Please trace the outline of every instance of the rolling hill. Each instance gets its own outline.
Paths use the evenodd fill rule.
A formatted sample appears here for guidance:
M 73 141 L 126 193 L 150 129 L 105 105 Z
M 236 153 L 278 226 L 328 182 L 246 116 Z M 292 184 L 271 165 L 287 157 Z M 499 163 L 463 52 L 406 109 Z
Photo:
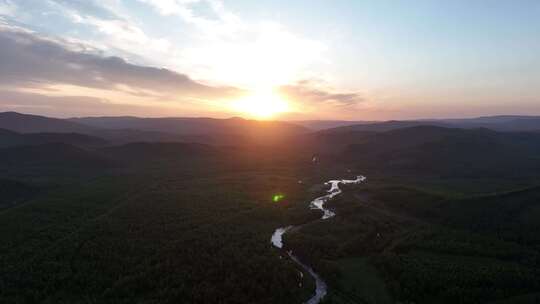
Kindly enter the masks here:
M 19 133 L 3 129 L 0 129 L 0 148 L 15 146 L 30 145 L 39 145 L 49 143 L 63 143 L 83 147 L 94 147 L 106 145 L 108 142 L 101 138 L 83 134 L 73 133 Z
M 420 126 L 373 134 L 362 142 L 364 143 L 350 145 L 342 155 L 346 159 L 364 170 L 422 175 L 463 177 L 504 175 L 509 178 L 513 176 L 533 176 L 540 168 L 540 135 L 536 133 L 503 133 L 485 129 L 456 129 L 427 126 Z
M 309 129 L 298 125 L 286 122 L 249 120 L 238 118 L 223 119 L 203 118 L 149 118 L 127 117 L 94 117 L 63 119 L 50 118 L 41 116 L 23 114 L 14 112 L 0 113 L 0 129 L 23 133 L 77 133 L 102 138 L 114 144 L 122 144 L 134 142 L 192 142 L 223 145 L 246 144 L 269 144 L 287 138 L 308 133 Z M 9 138 L 9 140 L 16 142 L 15 138 Z
M 355 125 L 368 124 L 372 124 L 377 122 L 375 121 L 357 121 L 335 120 L 300 120 L 298 121 L 290 121 L 290 122 L 311 129 L 309 130 L 318 131 L 328 129 L 341 127 Z
M 120 161 L 135 161 L 139 163 L 144 162 L 149 162 L 159 160 L 177 160 L 182 158 L 205 157 L 216 154 L 218 152 L 211 147 L 203 144 L 191 143 L 130 143 L 123 145 L 103 148 L 98 151 L 102 154 L 112 159 Z
M 473 118 L 461 119 L 438 119 L 416 120 L 395 120 L 380 122 L 353 124 L 345 125 L 333 128 L 326 129 L 324 132 L 332 133 L 348 131 L 366 131 L 383 132 L 402 128 L 406 128 L 420 126 L 434 126 L 452 128 L 473 129 L 484 128 L 502 132 L 540 131 L 540 117 L 534 116 L 525 116 L 512 115 L 508 116 L 494 116 Z
M 23 170 L 23 168 L 44 168 L 49 167 L 57 169 L 67 168 L 72 169 L 80 168 L 81 169 L 86 168 L 90 169 L 99 168 L 104 168 L 114 166 L 114 162 L 99 155 L 93 152 L 63 143 L 49 143 L 39 145 L 11 147 L 0 149 L 0 158 L 2 161 L 0 164 L 0 169 L 8 169 Z
M 88 134 L 96 130 L 95 128 L 62 119 L 52 118 L 41 116 L 17 113 L 18 112 L 2 112 L 0 115 L 0 128 L 22 133 L 35 133 L 42 132 L 65 133 L 81 133 Z
M 444 122 L 434 121 L 403 121 L 391 120 L 393 121 L 375 122 L 377 123 L 351 125 L 328 129 L 321 132 L 332 133 L 330 134 L 336 133 L 356 131 L 384 132 L 397 129 L 414 127 L 421 126 L 430 126 L 449 127 L 453 127 L 453 125 Z
M 128 117 L 88 117 L 84 118 L 73 118 L 68 121 L 97 128 L 108 129 L 131 129 L 162 132 L 186 135 L 228 134 L 247 135 L 259 135 L 279 134 L 283 135 L 290 134 L 301 134 L 309 131 L 308 129 L 291 123 L 274 121 L 262 121 L 250 120 L 239 118 L 220 119 L 208 118 L 150 118 Z

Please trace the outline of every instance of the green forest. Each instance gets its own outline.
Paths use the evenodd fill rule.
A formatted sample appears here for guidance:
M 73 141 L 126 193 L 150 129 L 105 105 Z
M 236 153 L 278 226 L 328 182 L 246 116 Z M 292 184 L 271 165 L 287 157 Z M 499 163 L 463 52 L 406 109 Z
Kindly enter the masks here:
M 522 136 L 473 130 L 415 127 L 379 133 L 345 132 L 333 137 L 326 132 L 298 137 L 285 137 L 265 145 L 240 141 L 233 145 L 211 145 L 199 143 L 135 143 L 86 147 L 52 143 L 18 146 L 0 149 L 5 161 L 0 164 L 0 238 L 0 303 L 303 303 L 313 296 L 315 288 L 314 278 L 287 255 L 289 250 L 322 277 L 329 287 L 322 303 L 536 303 L 540 295 L 540 177 L 535 170 L 540 163 L 535 142 Z M 368 176 L 365 182 L 338 186 L 344 192 L 324 204 L 337 215 L 322 221 L 320 211 L 309 209 L 309 202 L 330 190 L 324 182 L 336 178 L 352 178 L 360 174 Z M 481 137 L 492 147 L 490 156 L 483 158 L 478 149 L 466 158 L 463 153 L 472 139 Z M 273 247 L 270 240 L 275 228 L 296 225 L 283 237 L 284 249 Z

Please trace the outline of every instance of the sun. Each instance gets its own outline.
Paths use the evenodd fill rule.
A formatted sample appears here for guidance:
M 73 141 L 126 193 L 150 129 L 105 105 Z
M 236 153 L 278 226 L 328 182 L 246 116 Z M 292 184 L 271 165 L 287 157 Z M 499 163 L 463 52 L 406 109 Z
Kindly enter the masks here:
M 289 103 L 271 90 L 258 90 L 253 93 L 241 99 L 237 100 L 232 103 L 232 110 L 236 112 L 242 113 L 257 119 L 269 119 L 274 117 L 278 114 L 290 111 Z

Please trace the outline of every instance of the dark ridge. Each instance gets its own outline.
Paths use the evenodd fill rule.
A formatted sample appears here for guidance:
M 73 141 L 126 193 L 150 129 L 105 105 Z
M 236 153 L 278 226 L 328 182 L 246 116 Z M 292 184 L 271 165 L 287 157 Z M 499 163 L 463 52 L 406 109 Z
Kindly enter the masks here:
M 272 132 L 279 134 L 300 134 L 308 132 L 307 128 L 297 125 L 291 123 L 275 121 L 263 121 L 249 120 L 238 118 L 223 119 L 207 118 L 148 118 L 126 117 L 87 117 L 83 118 L 72 118 L 70 121 L 98 128 L 113 129 L 130 129 L 173 133 L 185 135 L 231 134 L 236 134 L 241 135 Z
M 61 119 L 51 118 L 42 116 L 23 114 L 15 112 L 2 112 L 0 115 L 0 128 L 22 133 L 35 133 L 42 132 L 65 133 L 87 133 L 92 131 L 96 128 Z
M 47 143 L 47 144 L 27 146 L 19 146 L 0 149 L 0 160 L 1 158 L 0 168 L 42 167 L 51 167 L 68 169 L 77 168 L 98 168 L 113 167 L 115 163 L 93 152 L 64 143 Z
M 105 140 L 98 137 L 76 133 L 19 133 L 0 128 L 0 148 L 25 145 L 37 145 L 49 143 L 63 143 L 83 147 L 92 147 L 103 146 L 109 143 Z
M 528 132 L 514 133 L 497 132 L 486 129 L 456 129 L 427 126 L 419 126 L 383 132 L 379 132 L 368 137 L 361 143 L 350 145 L 343 154 L 344 158 L 363 168 L 398 174 L 408 174 L 454 177 L 508 176 L 534 176 L 540 168 L 540 159 L 534 156 L 540 152 L 540 134 Z

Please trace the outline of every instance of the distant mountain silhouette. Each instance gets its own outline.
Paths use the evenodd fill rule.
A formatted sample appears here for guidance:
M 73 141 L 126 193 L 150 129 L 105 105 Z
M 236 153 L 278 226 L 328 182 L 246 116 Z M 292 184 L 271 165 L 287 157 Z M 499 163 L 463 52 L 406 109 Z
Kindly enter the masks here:
M 94 135 L 104 139 L 116 145 L 138 142 L 188 142 L 207 143 L 211 143 L 215 141 L 215 137 L 208 135 L 183 135 L 171 133 L 155 131 L 150 131 L 131 129 L 100 129 L 92 133 Z
M 498 123 L 507 123 L 519 120 L 539 119 L 540 116 L 516 115 L 496 115 L 494 116 L 484 116 L 473 118 L 466 118 L 448 119 L 444 119 L 440 120 L 453 123 L 491 123 L 489 124 Z
M 23 114 L 15 112 L 2 112 L 0 115 L 0 128 L 22 133 L 52 132 L 55 133 L 83 133 L 87 134 L 93 132 L 94 128 L 84 125 L 79 124 L 63 119 L 50 118 L 42 116 Z
M 310 147 L 317 146 L 323 150 L 337 150 L 348 144 L 357 143 L 364 136 L 363 132 L 385 132 L 399 129 L 424 126 L 451 128 L 474 129 L 484 128 L 504 132 L 518 132 L 523 131 L 540 132 L 540 117 L 511 115 L 459 119 L 413 120 L 373 122 L 325 121 L 318 120 L 293 122 L 273 121 L 261 121 L 238 118 L 221 119 L 207 118 L 143 118 L 127 116 L 117 117 L 91 117 L 64 119 L 59 119 L 13 112 L 0 113 L 0 128 L 21 133 L 75 133 L 98 137 L 117 145 L 135 142 L 190 142 L 220 145 L 244 145 L 257 144 L 262 145 L 285 144 L 293 141 L 297 144 L 304 144 Z M 63 142 L 80 146 L 92 146 L 99 145 L 98 140 L 94 139 L 95 143 L 87 145 L 83 142 L 92 140 L 73 135 L 69 138 L 58 135 L 34 135 L 33 141 L 29 142 L 14 135 L 0 132 L 0 148 L 14 144 L 26 144 L 56 142 Z M 328 144 L 332 142 L 336 145 L 332 147 Z M 326 139 L 326 144 L 320 145 Z
M 220 119 L 208 118 L 149 118 L 127 117 L 88 117 L 70 119 L 70 121 L 80 124 L 84 124 L 102 130 L 93 134 L 109 139 L 113 139 L 103 134 L 107 133 L 114 136 L 123 133 L 128 136 L 132 135 L 133 140 L 127 141 L 124 136 L 123 142 L 139 142 L 143 141 L 154 142 L 172 141 L 177 142 L 192 142 L 223 145 L 252 144 L 258 144 L 267 145 L 280 142 L 284 139 L 308 133 L 310 129 L 287 122 L 250 120 L 239 118 Z M 145 133 L 136 134 L 135 130 Z M 137 136 L 141 136 L 140 140 L 135 140 Z M 115 140 L 123 140 L 120 136 Z M 119 132 L 114 135 L 113 131 Z
M 521 117 L 495 122 L 476 122 L 474 121 L 461 123 L 465 127 L 480 127 L 487 128 L 499 131 L 535 131 L 540 130 L 540 117 Z
M 290 121 L 290 122 L 311 129 L 309 130 L 317 131 L 339 127 L 355 125 L 370 124 L 376 123 L 376 121 L 356 121 L 334 120 L 303 120 L 301 121 Z
M 536 131 L 540 130 L 540 117 L 534 116 L 516 116 L 509 115 L 507 116 L 501 116 L 483 117 L 464 119 L 415 120 L 396 120 L 381 122 L 356 124 L 327 129 L 323 131 L 330 133 L 348 131 L 368 131 L 383 132 L 396 129 L 420 126 L 433 126 L 453 128 L 461 128 L 468 129 L 485 128 L 497 131 L 507 132 L 526 131 Z
M 280 139 L 310 132 L 307 128 L 287 122 L 246 120 L 241 118 L 220 119 L 206 118 L 149 118 L 127 117 L 95 117 L 64 119 L 59 119 L 13 112 L 2 112 L 0 116 L 0 129 L 8 130 L 21 133 L 78 133 L 102 138 L 115 144 L 120 144 L 134 142 L 191 142 L 220 144 L 255 143 L 264 144 L 274 142 Z
M 345 126 L 329 129 L 320 132 L 333 133 L 338 133 L 348 131 L 362 131 L 383 132 L 402 128 L 406 128 L 420 126 L 431 126 L 448 127 L 452 127 L 453 125 L 444 122 L 432 121 L 400 121 L 394 120 L 390 121 L 380 122 L 364 124 L 360 124 Z
M 69 120 L 76 123 L 104 129 L 132 129 L 188 135 L 225 134 L 241 134 L 248 135 L 276 133 L 277 134 L 299 134 L 308 132 L 307 128 L 286 122 L 274 121 L 260 121 L 237 118 L 222 119 L 206 118 L 149 118 L 127 117 L 87 117 L 85 118 L 73 118 Z
M 0 148 L 25 145 L 38 145 L 48 143 L 63 143 L 83 147 L 93 147 L 106 145 L 108 143 L 106 140 L 96 137 L 83 134 L 73 133 L 19 133 L 3 129 L 0 129 Z

